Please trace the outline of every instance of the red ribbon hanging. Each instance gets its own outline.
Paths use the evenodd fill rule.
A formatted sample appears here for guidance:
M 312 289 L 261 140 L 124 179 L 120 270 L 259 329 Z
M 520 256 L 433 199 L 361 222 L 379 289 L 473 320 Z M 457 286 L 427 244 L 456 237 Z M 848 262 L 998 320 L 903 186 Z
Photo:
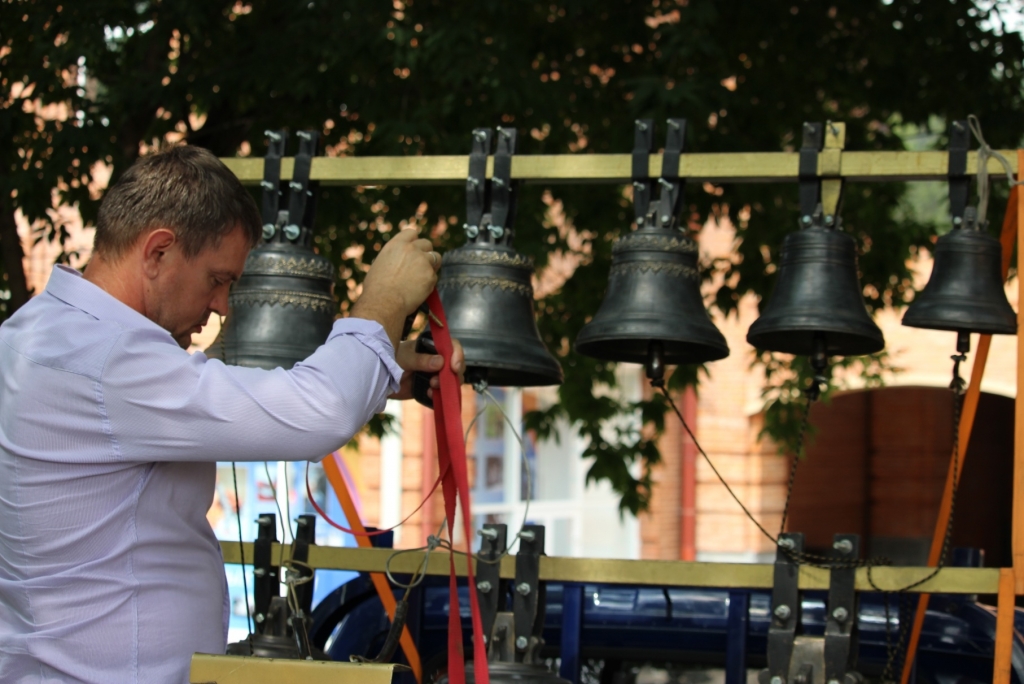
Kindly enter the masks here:
M 438 375 L 440 387 L 433 394 L 435 424 L 438 446 L 439 471 L 443 473 L 442 488 L 449 531 L 453 530 L 456 517 L 456 500 L 461 507 L 465 538 L 470 549 L 472 541 L 471 515 L 466 456 L 461 413 L 461 393 L 458 378 L 450 365 L 454 348 L 439 295 L 435 289 L 426 301 L 435 321 L 431 328 L 437 352 L 444 360 L 444 366 Z M 450 592 L 448 654 L 448 675 L 450 684 L 465 684 L 465 656 L 463 651 L 462 630 L 456 580 L 455 553 L 450 555 Z M 473 630 L 473 655 L 475 680 L 476 684 L 489 684 L 489 673 L 471 556 L 467 556 L 467 573 Z

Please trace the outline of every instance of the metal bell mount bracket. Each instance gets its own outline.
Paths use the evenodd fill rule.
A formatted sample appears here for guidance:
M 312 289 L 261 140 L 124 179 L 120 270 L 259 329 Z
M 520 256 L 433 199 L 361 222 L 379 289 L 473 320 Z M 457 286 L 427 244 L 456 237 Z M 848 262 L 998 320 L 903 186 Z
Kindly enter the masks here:
M 801 622 L 802 601 L 799 586 L 800 567 L 797 559 L 803 554 L 804 536 L 798 533 L 784 533 L 779 536 L 774 572 L 771 621 L 767 639 L 767 667 L 758 674 L 759 684 L 861 684 L 863 677 L 856 671 L 858 604 L 855 589 L 856 562 L 859 557 L 859 536 L 850 534 L 835 534 L 833 545 L 835 559 L 831 568 L 824 637 L 802 635 Z

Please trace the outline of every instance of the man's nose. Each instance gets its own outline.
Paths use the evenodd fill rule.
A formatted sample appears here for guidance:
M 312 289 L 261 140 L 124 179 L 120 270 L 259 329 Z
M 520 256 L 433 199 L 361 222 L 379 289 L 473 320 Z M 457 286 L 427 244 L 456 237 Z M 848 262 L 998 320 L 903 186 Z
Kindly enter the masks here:
M 226 316 L 228 313 L 228 304 L 229 292 L 228 288 L 222 288 L 224 290 L 218 289 L 210 303 L 209 308 L 214 312 L 221 316 Z

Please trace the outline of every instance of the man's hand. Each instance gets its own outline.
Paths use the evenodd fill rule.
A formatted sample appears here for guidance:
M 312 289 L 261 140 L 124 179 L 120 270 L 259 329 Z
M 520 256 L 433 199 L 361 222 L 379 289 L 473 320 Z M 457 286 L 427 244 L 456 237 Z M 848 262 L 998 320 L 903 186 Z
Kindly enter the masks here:
M 386 243 L 374 261 L 364 281 L 362 294 L 353 307 L 351 316 L 376 321 L 383 326 L 395 349 L 397 356 L 405 318 L 414 312 L 433 290 L 437 280 L 436 272 L 440 266 L 441 258 L 434 250 L 429 240 L 418 238 L 418 229 L 404 229 Z
M 433 390 L 439 387 L 439 379 L 437 373 L 443 368 L 443 359 L 441 355 L 427 354 L 419 354 L 415 352 L 416 340 L 403 341 L 400 345 L 395 359 L 404 372 L 402 377 L 400 390 L 388 398 L 403 400 L 412 398 L 413 374 L 418 371 L 431 374 L 428 396 L 433 397 Z M 463 384 L 465 369 L 465 360 L 462 346 L 458 341 L 453 339 L 454 350 L 451 360 L 451 367 L 457 373 L 459 384 Z

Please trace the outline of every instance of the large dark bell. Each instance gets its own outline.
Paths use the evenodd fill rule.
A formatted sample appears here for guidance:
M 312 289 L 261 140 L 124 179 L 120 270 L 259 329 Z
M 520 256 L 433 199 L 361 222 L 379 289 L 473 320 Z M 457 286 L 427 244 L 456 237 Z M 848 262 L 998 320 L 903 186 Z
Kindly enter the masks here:
M 909 307 L 902 320 L 904 325 L 920 328 L 991 334 L 1015 334 L 1017 330 L 1016 316 L 1006 297 L 1000 272 L 1001 266 L 1001 244 L 985 232 L 975 229 L 974 225 L 955 229 L 940 237 L 935 246 L 933 271 L 927 284 Z
M 659 343 L 664 365 L 697 364 L 728 357 L 729 349 L 724 338 L 708 317 L 702 300 L 697 262 L 698 248 L 695 242 L 675 229 L 644 228 L 619 239 L 613 247 L 613 257 L 606 296 L 595 316 L 581 331 L 576 341 L 576 350 L 583 354 L 605 360 L 646 364 L 652 355 L 652 346 Z
M 534 316 L 532 279 L 533 261 L 508 246 L 486 242 L 470 242 L 444 255 L 437 285 L 451 333 L 463 345 L 467 367 L 466 379 L 469 383 L 484 380 L 491 386 L 514 386 L 521 387 L 556 385 L 562 382 L 563 374 L 559 363 L 548 351 L 540 337 Z
M 882 333 L 866 310 L 857 271 L 857 260 L 854 240 L 844 233 L 824 227 L 816 220 L 810 227 L 787 235 L 783 242 L 775 290 L 760 316 L 749 329 L 746 340 L 758 349 L 800 355 L 813 355 L 823 345 L 826 356 L 843 356 L 868 354 L 883 350 L 885 342 Z
M 230 312 L 221 333 L 206 351 L 208 357 L 220 359 L 228 364 L 271 369 L 279 367 L 290 368 L 297 362 L 305 359 L 324 343 L 330 333 L 337 309 L 333 294 L 333 266 L 327 259 L 314 253 L 310 247 L 285 240 L 279 235 L 274 242 L 262 244 L 249 255 L 242 276 L 232 289 L 229 299 Z

